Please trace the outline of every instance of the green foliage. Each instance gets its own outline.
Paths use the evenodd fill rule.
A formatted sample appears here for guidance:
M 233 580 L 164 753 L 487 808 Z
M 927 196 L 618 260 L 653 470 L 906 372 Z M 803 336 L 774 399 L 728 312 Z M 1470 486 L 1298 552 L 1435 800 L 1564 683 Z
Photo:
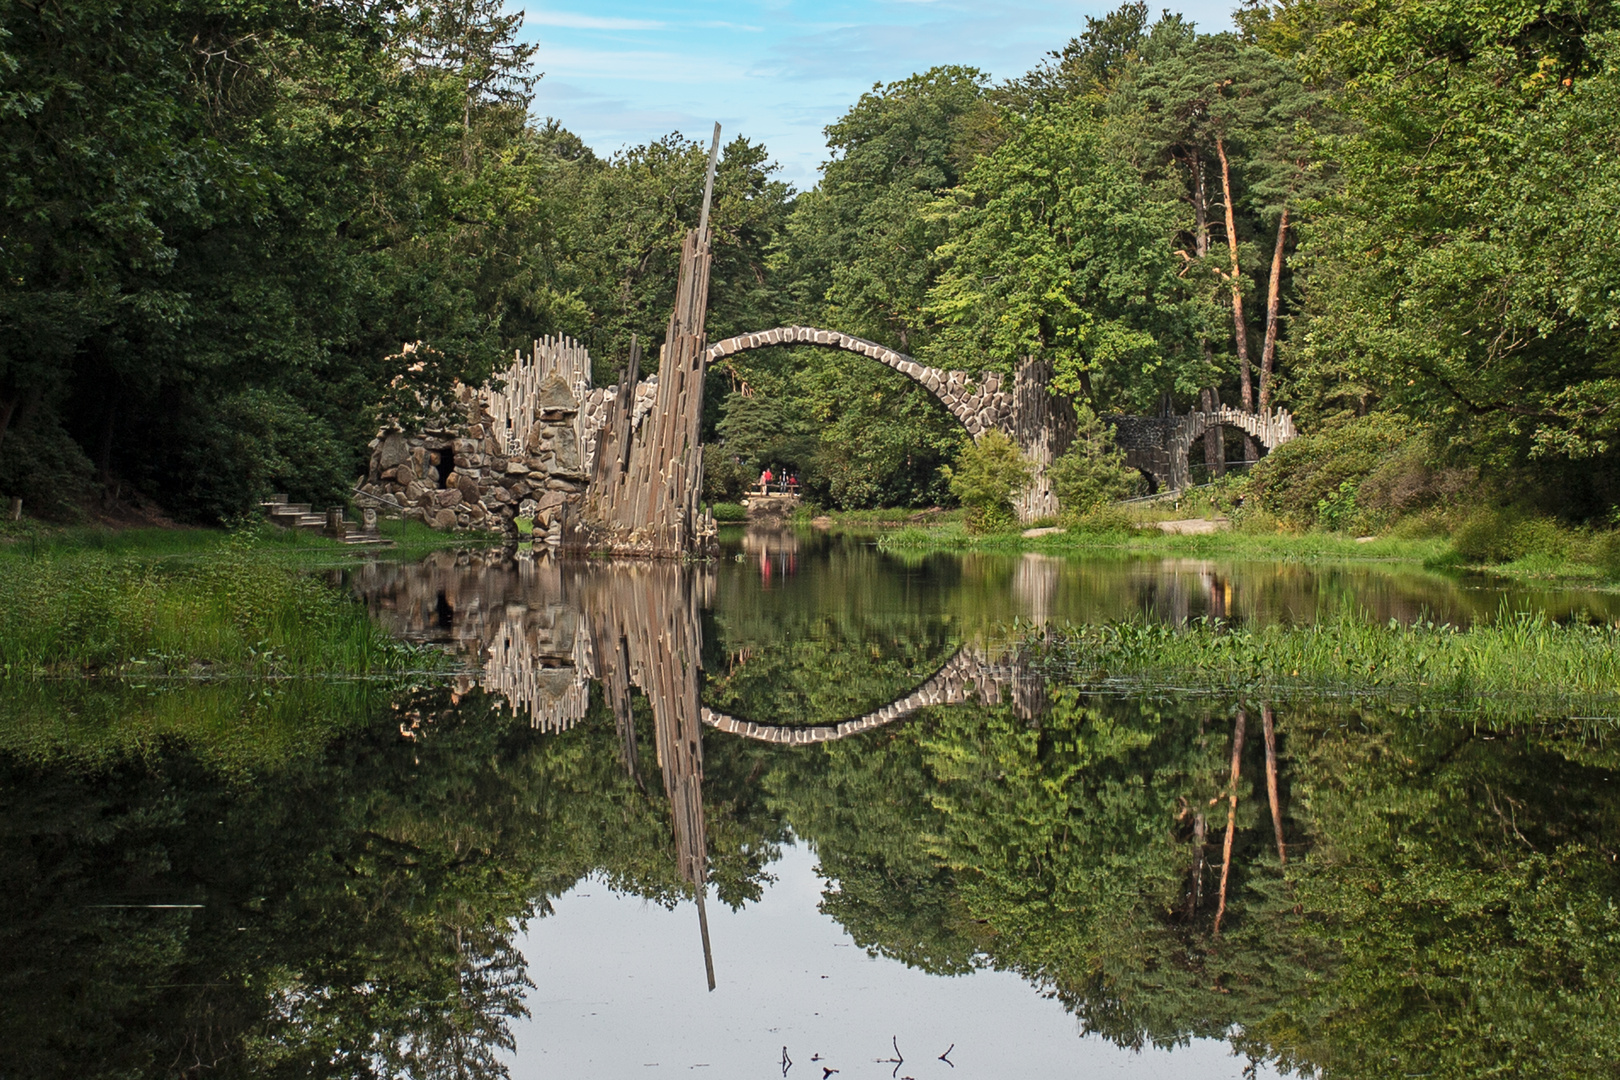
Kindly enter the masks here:
M 1318 525 L 1331 529 L 1375 529 L 1381 524 L 1373 506 L 1358 507 L 1358 491 L 1376 474 L 1388 488 L 1399 484 L 1389 466 L 1397 465 L 1405 487 L 1416 489 L 1399 500 L 1395 508 L 1410 512 L 1425 502 L 1422 478 L 1426 445 L 1421 430 L 1415 431 L 1409 421 L 1395 414 L 1384 413 L 1341 421 L 1295 439 L 1273 450 L 1252 469 L 1245 495 L 1266 512 L 1297 528 Z
M 947 466 L 942 471 L 953 493 L 968 510 L 968 526 L 975 531 L 988 531 L 1011 524 L 1015 519 L 1012 499 L 1028 485 L 1033 474 L 1033 467 L 1023 456 L 1016 444 L 998 429 L 992 429 L 963 449 L 954 468 Z
M 1329 29 L 1309 4 L 1283 22 L 1308 33 L 1304 61 L 1322 81 L 1338 86 L 1337 102 L 1356 124 L 1330 147 L 1343 179 L 1341 190 L 1323 201 L 1308 231 L 1310 299 L 1298 339 L 1304 386 L 1324 411 L 1374 402 L 1435 424 L 1444 439 L 1474 461 L 1518 471 L 1557 494 L 1549 501 L 1568 516 L 1590 519 L 1620 498 L 1615 436 L 1616 261 L 1612 245 L 1592 242 L 1609 224 L 1620 180 L 1620 22 L 1606 4 L 1513 8 L 1442 3 L 1347 10 Z
M 945 327 L 924 355 L 945 368 L 989 358 L 1009 374 L 1017 358 L 1030 355 L 1052 359 L 1061 390 L 1118 408 L 1147 411 L 1165 390 L 1190 392 L 1203 383 L 1203 365 L 1195 344 L 1204 311 L 1183 281 L 1170 238 L 1182 227 L 1181 210 L 1149 188 L 1109 139 L 1090 102 L 1084 101 L 1010 124 L 1009 138 L 975 165 L 956 194 L 951 237 L 937 252 L 945 270 L 929 296 L 929 310 Z
M 129 678 L 205 678 L 247 675 L 267 677 L 301 674 L 359 675 L 432 666 L 432 658 L 392 641 L 356 604 L 316 578 L 261 555 L 251 534 L 243 533 L 216 552 L 177 564 L 92 550 L 5 558 L 6 573 L 0 576 L 0 673 L 9 678 L 98 673 Z
M 794 403 L 761 395 L 744 396 L 736 393 L 725 400 L 725 415 L 717 427 L 724 453 L 740 458 L 746 471 L 756 475 L 768 466 L 775 472 L 804 470 L 814 458 L 815 442 L 811 426 L 794 408 Z
M 488 1 L 383 7 L 347 0 L 312 11 L 305 5 L 74 5 L 57 13 L 15 1 L 0 11 L 6 31 L 0 63 L 0 339 L 0 483 L 42 510 L 83 497 L 86 457 L 109 487 L 136 485 L 183 519 L 231 519 L 274 489 L 314 503 L 340 502 L 358 472 L 379 411 L 408 418 L 457 379 L 479 383 L 502 357 L 542 333 L 572 332 L 592 349 L 609 379 L 637 332 L 653 360 L 673 297 L 679 241 L 699 216 L 707 144 L 672 136 L 602 162 L 560 126 L 527 123 L 533 47 L 516 40 L 522 17 Z M 765 149 L 740 138 L 727 145 L 715 184 L 712 331 L 731 333 L 780 322 L 765 255 L 786 215 L 788 186 L 772 179 Z
M 711 510 L 716 521 L 724 523 L 738 523 L 747 521 L 747 509 L 739 503 L 729 502 L 718 502 L 711 505 Z
M 1068 449 L 1048 466 L 1047 473 L 1059 501 L 1060 508 L 1067 519 L 1079 520 L 1133 491 L 1138 479 L 1136 471 L 1126 466 L 1124 453 L 1114 445 L 1112 428 L 1104 424 L 1086 403 L 1081 403 L 1076 406 L 1077 422 L 1075 438 Z
M 803 371 L 798 381 L 821 435 L 814 465 L 805 478 L 811 494 L 821 503 L 846 510 L 889 506 L 924 507 L 947 502 L 949 493 L 939 468 L 969 442 L 965 431 L 932 394 L 911 378 L 868 359 L 841 352 L 827 354 Z
M 932 253 L 946 235 L 946 224 L 931 208 L 938 197 L 958 184 L 980 149 L 995 138 L 997 113 L 987 99 L 987 78 L 971 68 L 940 67 L 902 81 L 874 88 L 827 130 L 830 157 L 818 187 L 797 197 L 771 264 L 786 295 L 790 320 L 854 333 L 910 354 L 918 353 L 933 332 L 923 302 L 938 273 Z M 918 383 L 879 364 L 841 352 L 801 349 L 775 355 L 747 354 L 745 376 L 750 385 L 800 401 L 819 430 L 816 461 L 801 474 L 818 503 L 844 509 L 938 504 L 948 497 L 938 472 L 966 438 L 959 426 Z
M 937 195 L 957 186 L 995 112 L 985 99 L 987 78 L 973 68 L 938 67 L 901 81 L 874 88 L 826 130 L 831 157 L 818 189 L 797 199 L 779 258 L 794 278 L 795 306 L 813 320 L 913 353 L 923 341 L 922 303 L 933 277 L 930 255 L 944 237 L 943 223 L 925 211 Z
M 79 516 L 79 505 L 92 489 L 93 465 L 66 430 L 53 410 L 38 407 L 13 425 L 10 436 L 0 443 L 0 491 L 8 505 L 10 496 L 22 496 L 25 510 L 32 516 L 49 520 L 71 520 Z
M 726 447 L 717 443 L 705 444 L 704 455 L 703 497 L 712 502 L 736 502 L 748 491 L 751 482 L 757 484 L 758 473 L 753 471 L 735 455 L 728 452 Z

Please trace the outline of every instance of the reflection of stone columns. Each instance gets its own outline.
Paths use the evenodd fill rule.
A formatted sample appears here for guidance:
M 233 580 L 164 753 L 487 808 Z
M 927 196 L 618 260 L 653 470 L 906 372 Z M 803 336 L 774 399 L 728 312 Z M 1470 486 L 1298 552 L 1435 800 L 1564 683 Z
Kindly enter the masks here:
M 706 831 L 701 801 L 702 757 L 699 688 L 701 637 L 698 597 L 709 586 L 708 573 L 662 562 L 605 567 L 575 566 L 567 569 L 567 583 L 587 615 L 599 672 L 623 729 L 629 726 L 628 686 L 639 687 L 648 699 L 654 717 L 657 758 L 669 799 L 680 874 L 689 883 L 700 887 L 706 877 Z
M 712 576 L 675 564 L 660 562 L 608 568 L 575 567 L 573 577 L 591 624 L 595 656 L 602 660 L 604 682 L 614 705 L 628 767 L 633 768 L 634 732 L 626 684 L 638 686 L 648 699 L 654 717 L 656 754 L 670 808 L 678 871 L 682 879 L 694 886 L 709 988 L 714 990 L 715 982 L 706 915 L 707 840 L 702 798 L 702 726 L 699 687 L 702 642 L 698 598 L 713 588 Z
M 1061 561 L 1053 557 L 1031 552 L 1023 555 L 1014 573 L 1013 592 L 1024 607 L 1030 621 L 1036 628 L 1044 628 L 1048 621 L 1058 582 Z
M 351 583 L 376 617 L 396 635 L 411 640 L 449 643 L 480 658 L 482 688 L 505 698 L 514 711 L 528 713 L 535 728 L 564 731 L 587 715 L 590 681 L 599 679 L 615 716 L 623 765 L 639 787 L 641 783 L 630 690 L 636 686 L 647 696 L 654 719 L 657 758 L 670 808 L 678 872 L 695 889 L 710 990 L 715 985 L 704 904 L 708 845 L 702 799 L 702 712 L 699 700 L 701 653 L 700 604 L 713 603 L 714 573 L 663 561 L 611 565 L 567 564 L 548 559 L 514 561 L 501 555 L 441 552 L 414 566 L 374 564 L 356 570 Z

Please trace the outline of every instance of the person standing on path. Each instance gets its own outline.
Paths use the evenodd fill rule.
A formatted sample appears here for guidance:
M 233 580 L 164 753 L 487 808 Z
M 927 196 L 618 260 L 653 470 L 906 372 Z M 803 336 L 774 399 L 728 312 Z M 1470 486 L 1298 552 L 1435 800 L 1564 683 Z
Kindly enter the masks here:
M 768 489 L 769 485 L 773 479 L 773 474 L 768 466 L 762 473 L 760 477 L 760 492 L 762 496 L 768 494 Z

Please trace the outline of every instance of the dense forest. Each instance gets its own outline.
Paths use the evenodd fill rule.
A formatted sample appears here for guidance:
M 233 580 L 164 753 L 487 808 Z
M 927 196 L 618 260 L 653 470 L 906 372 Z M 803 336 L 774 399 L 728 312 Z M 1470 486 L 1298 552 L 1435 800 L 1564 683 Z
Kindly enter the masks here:
M 1024 355 L 1052 360 L 1061 386 L 1103 414 L 1225 404 L 1292 409 L 1307 435 L 1250 478 L 1253 493 L 1281 514 L 1332 526 L 1347 514 L 1418 512 L 1466 489 L 1574 521 L 1607 521 L 1620 497 L 1620 269 L 1620 9 L 1600 0 L 1499 4 L 1289 0 L 1247 3 L 1218 35 L 1136 2 L 1096 20 L 1030 72 L 1006 80 L 947 66 L 874 88 L 826 128 L 829 155 L 817 186 L 800 193 L 778 179 L 767 147 L 737 136 L 725 145 L 716 187 L 711 337 L 796 322 L 858 333 L 942 367 L 1008 371 Z M 535 335 L 568 333 L 589 346 L 603 383 L 623 369 L 632 333 L 656 343 L 669 313 L 680 238 L 700 213 L 705 146 L 678 134 L 604 158 L 529 107 L 537 72 L 515 16 L 493 0 L 407 4 L 122 0 L 0 1 L 0 489 L 45 516 L 142 501 L 184 520 L 229 521 L 273 489 L 322 503 L 346 496 L 378 419 L 457 379 L 478 382 Z M 826 506 L 925 505 L 950 498 L 941 472 L 967 440 L 930 396 L 898 374 L 852 356 L 799 349 L 751 353 L 715 371 L 707 408 L 711 496 L 722 498 L 763 462 L 793 469 Z M 1226 456 L 1256 456 L 1236 438 Z

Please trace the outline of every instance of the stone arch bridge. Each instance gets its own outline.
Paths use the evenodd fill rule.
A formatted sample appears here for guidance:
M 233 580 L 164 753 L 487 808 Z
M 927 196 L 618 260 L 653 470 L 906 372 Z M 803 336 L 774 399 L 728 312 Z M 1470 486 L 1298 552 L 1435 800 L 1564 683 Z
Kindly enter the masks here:
M 1292 416 L 1285 409 L 1265 414 L 1248 412 L 1224 406 L 1211 412 L 1193 411 L 1183 416 L 1168 414 L 1153 417 L 1114 415 L 1103 417 L 1115 430 L 1115 441 L 1125 452 L 1127 464 L 1150 476 L 1159 491 L 1179 491 L 1191 485 L 1190 447 L 1213 426 L 1228 426 L 1236 428 L 1251 436 L 1269 451 L 1298 436 Z
M 1000 373 L 983 372 L 976 378 L 961 370 L 948 371 L 923 365 L 909 356 L 855 335 L 812 327 L 790 326 L 733 336 L 709 345 L 703 357 L 706 365 L 752 349 L 808 345 L 842 350 L 867 357 L 910 377 L 930 391 L 976 440 L 994 427 L 1005 432 L 1036 465 L 1035 481 L 1016 503 L 1022 521 L 1054 515 L 1059 510 L 1044 468 L 1067 448 L 1074 435 L 1074 413 L 1068 400 L 1048 393 L 1052 372 L 1048 362 L 1027 361 L 1020 365 L 1010 389 Z M 1190 446 L 1213 425 L 1232 426 L 1248 433 L 1269 450 L 1297 436 L 1292 417 L 1285 409 L 1263 415 L 1226 407 L 1214 411 L 1152 417 L 1106 416 L 1130 465 L 1151 476 L 1158 490 L 1178 491 L 1190 485 Z
M 965 371 L 948 371 L 923 365 L 906 355 L 854 335 L 811 327 L 792 326 L 733 336 L 709 345 L 704 354 L 705 366 L 752 349 L 805 345 L 838 349 L 873 359 L 913 379 L 935 395 L 976 441 L 992 428 L 1002 430 L 1036 466 L 1030 487 L 1013 501 L 1021 522 L 1054 516 L 1058 511 L 1057 501 L 1046 474 L 1046 467 L 1067 448 L 1074 435 L 1074 411 L 1066 398 L 1054 397 L 1048 390 L 1053 371 L 1049 362 L 1027 360 L 1018 365 L 1011 388 L 1000 373 L 984 372 L 974 379 Z
M 981 649 L 972 645 L 961 648 L 932 676 L 912 692 L 862 716 L 834 723 L 814 725 L 772 725 L 743 720 L 703 707 L 700 718 L 705 725 L 730 734 L 781 745 L 800 745 L 841 740 L 902 720 L 927 707 L 978 701 L 988 705 L 1001 704 L 1008 694 L 1018 714 L 1026 718 L 1038 715 L 1043 704 L 1042 685 L 1016 652 L 996 661 Z
M 984 372 L 975 380 L 965 371 L 948 371 L 923 365 L 908 356 L 871 341 L 844 333 L 809 327 L 791 326 L 730 337 L 708 346 L 704 360 L 710 364 L 749 350 L 783 346 L 807 345 L 838 349 L 871 358 L 915 380 L 939 398 L 949 412 L 976 438 L 993 427 L 1004 427 L 1011 421 L 1014 408 L 1014 394 L 1002 389 L 1003 379 L 999 373 Z

